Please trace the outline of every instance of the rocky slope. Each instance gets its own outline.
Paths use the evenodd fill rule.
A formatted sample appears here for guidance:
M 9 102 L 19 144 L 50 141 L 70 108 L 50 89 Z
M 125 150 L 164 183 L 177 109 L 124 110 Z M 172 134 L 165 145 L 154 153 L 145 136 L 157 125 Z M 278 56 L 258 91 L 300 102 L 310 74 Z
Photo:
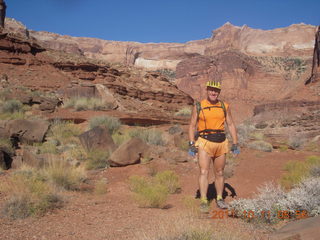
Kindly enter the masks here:
M 126 67 L 120 66 L 116 68 L 82 57 L 76 57 L 56 51 L 48 50 L 38 44 L 36 40 L 24 36 L 20 33 L 12 33 L 2 32 L 0 35 L 0 69 L 4 81 L 12 88 L 24 86 L 34 90 L 40 90 L 55 93 L 60 92 L 64 97 L 79 96 L 93 96 L 103 98 L 108 101 L 113 101 L 114 105 L 118 112 L 124 113 L 120 116 L 124 117 L 131 113 L 137 117 L 165 119 L 167 122 L 174 118 L 174 113 L 186 106 L 192 104 L 192 99 L 180 90 L 164 76 L 156 72 L 150 72 L 132 69 Z

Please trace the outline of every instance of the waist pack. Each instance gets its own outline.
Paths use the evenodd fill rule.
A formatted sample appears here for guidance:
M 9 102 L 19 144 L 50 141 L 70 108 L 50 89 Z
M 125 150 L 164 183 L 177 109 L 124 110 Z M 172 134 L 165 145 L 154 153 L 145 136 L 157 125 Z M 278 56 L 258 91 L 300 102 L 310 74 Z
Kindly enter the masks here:
M 225 133 L 221 132 L 216 132 L 218 133 L 214 133 L 199 135 L 200 137 L 205 139 L 211 142 L 215 142 L 220 143 L 225 141 L 226 140 L 226 136 Z

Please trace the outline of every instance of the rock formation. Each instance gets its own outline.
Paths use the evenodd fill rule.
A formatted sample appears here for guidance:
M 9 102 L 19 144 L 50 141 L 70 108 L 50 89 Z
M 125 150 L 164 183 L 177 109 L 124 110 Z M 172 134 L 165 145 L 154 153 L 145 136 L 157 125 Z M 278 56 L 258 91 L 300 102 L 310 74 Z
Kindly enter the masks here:
M 312 68 L 312 73 L 310 78 L 308 79 L 307 84 L 309 83 L 313 83 L 318 82 L 320 81 L 320 26 L 318 26 L 318 29 L 315 38 L 314 50 Z
M 6 11 L 6 4 L 4 0 L 0 0 L 0 27 L 4 28 L 5 21 Z

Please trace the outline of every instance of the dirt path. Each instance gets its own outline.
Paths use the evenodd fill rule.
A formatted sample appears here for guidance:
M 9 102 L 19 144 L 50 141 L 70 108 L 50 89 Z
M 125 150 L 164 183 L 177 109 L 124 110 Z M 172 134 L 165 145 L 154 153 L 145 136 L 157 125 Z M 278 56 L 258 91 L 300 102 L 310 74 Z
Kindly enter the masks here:
M 137 233 L 144 231 L 151 231 L 154 227 L 153 221 L 165 222 L 170 218 L 186 210 L 183 200 L 186 196 L 194 196 L 197 189 L 197 181 L 198 169 L 196 164 L 191 162 L 184 163 L 180 163 L 176 165 L 169 164 L 163 160 L 144 165 L 136 165 L 119 168 L 111 168 L 98 173 L 94 173 L 95 177 L 107 177 L 109 184 L 107 195 L 99 196 L 95 195 L 89 192 L 72 192 L 66 194 L 67 203 L 63 208 L 55 210 L 40 218 L 31 218 L 14 221 L 2 218 L 0 220 L 0 239 L 13 240 L 23 239 L 24 240 L 32 239 L 55 240 L 90 239 L 95 240 L 118 239 L 134 239 Z M 234 176 L 226 181 L 236 190 L 238 197 L 251 197 L 260 185 L 268 181 L 272 180 L 276 181 L 281 175 L 283 165 L 290 160 L 301 160 L 312 153 L 290 151 L 282 152 L 265 153 L 254 151 L 243 150 L 239 158 L 238 164 L 235 170 Z M 128 188 L 128 177 L 132 175 L 148 175 L 150 171 L 154 171 L 155 168 L 159 171 L 166 169 L 170 169 L 176 171 L 180 177 L 182 188 L 182 193 L 171 195 L 168 202 L 170 207 L 167 209 L 159 209 L 139 208 L 133 200 L 131 193 Z M 233 220 L 229 219 L 230 223 L 241 220 Z M 233 200 L 229 196 L 226 201 Z M 0 180 L 7 176 L 1 175 Z M 0 201 L 4 197 L 0 195 Z

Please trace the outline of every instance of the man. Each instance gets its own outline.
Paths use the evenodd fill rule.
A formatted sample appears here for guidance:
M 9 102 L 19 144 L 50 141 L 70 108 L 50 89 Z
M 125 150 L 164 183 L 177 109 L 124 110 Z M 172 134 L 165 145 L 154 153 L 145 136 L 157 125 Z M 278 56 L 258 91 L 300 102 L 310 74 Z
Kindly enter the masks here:
M 213 162 L 215 181 L 215 186 L 217 194 L 216 202 L 218 207 L 222 209 L 227 209 L 228 205 L 224 201 L 222 196 L 224 185 L 224 169 L 226 161 L 226 154 L 228 151 L 228 141 L 225 136 L 224 128 L 224 124 L 226 121 L 233 143 L 231 150 L 235 155 L 240 153 L 237 143 L 238 143 L 236 128 L 232 118 L 231 111 L 229 104 L 223 102 L 218 99 L 221 91 L 221 86 L 220 82 L 212 81 L 206 82 L 207 98 L 198 103 L 196 103 L 193 109 L 189 129 L 189 154 L 194 155 L 198 154 L 198 162 L 200 170 L 199 180 L 200 196 L 201 194 L 200 205 L 200 210 L 203 212 L 209 212 L 209 203 L 207 199 L 208 183 L 208 174 L 211 161 Z M 194 136 L 197 131 L 198 136 Z

